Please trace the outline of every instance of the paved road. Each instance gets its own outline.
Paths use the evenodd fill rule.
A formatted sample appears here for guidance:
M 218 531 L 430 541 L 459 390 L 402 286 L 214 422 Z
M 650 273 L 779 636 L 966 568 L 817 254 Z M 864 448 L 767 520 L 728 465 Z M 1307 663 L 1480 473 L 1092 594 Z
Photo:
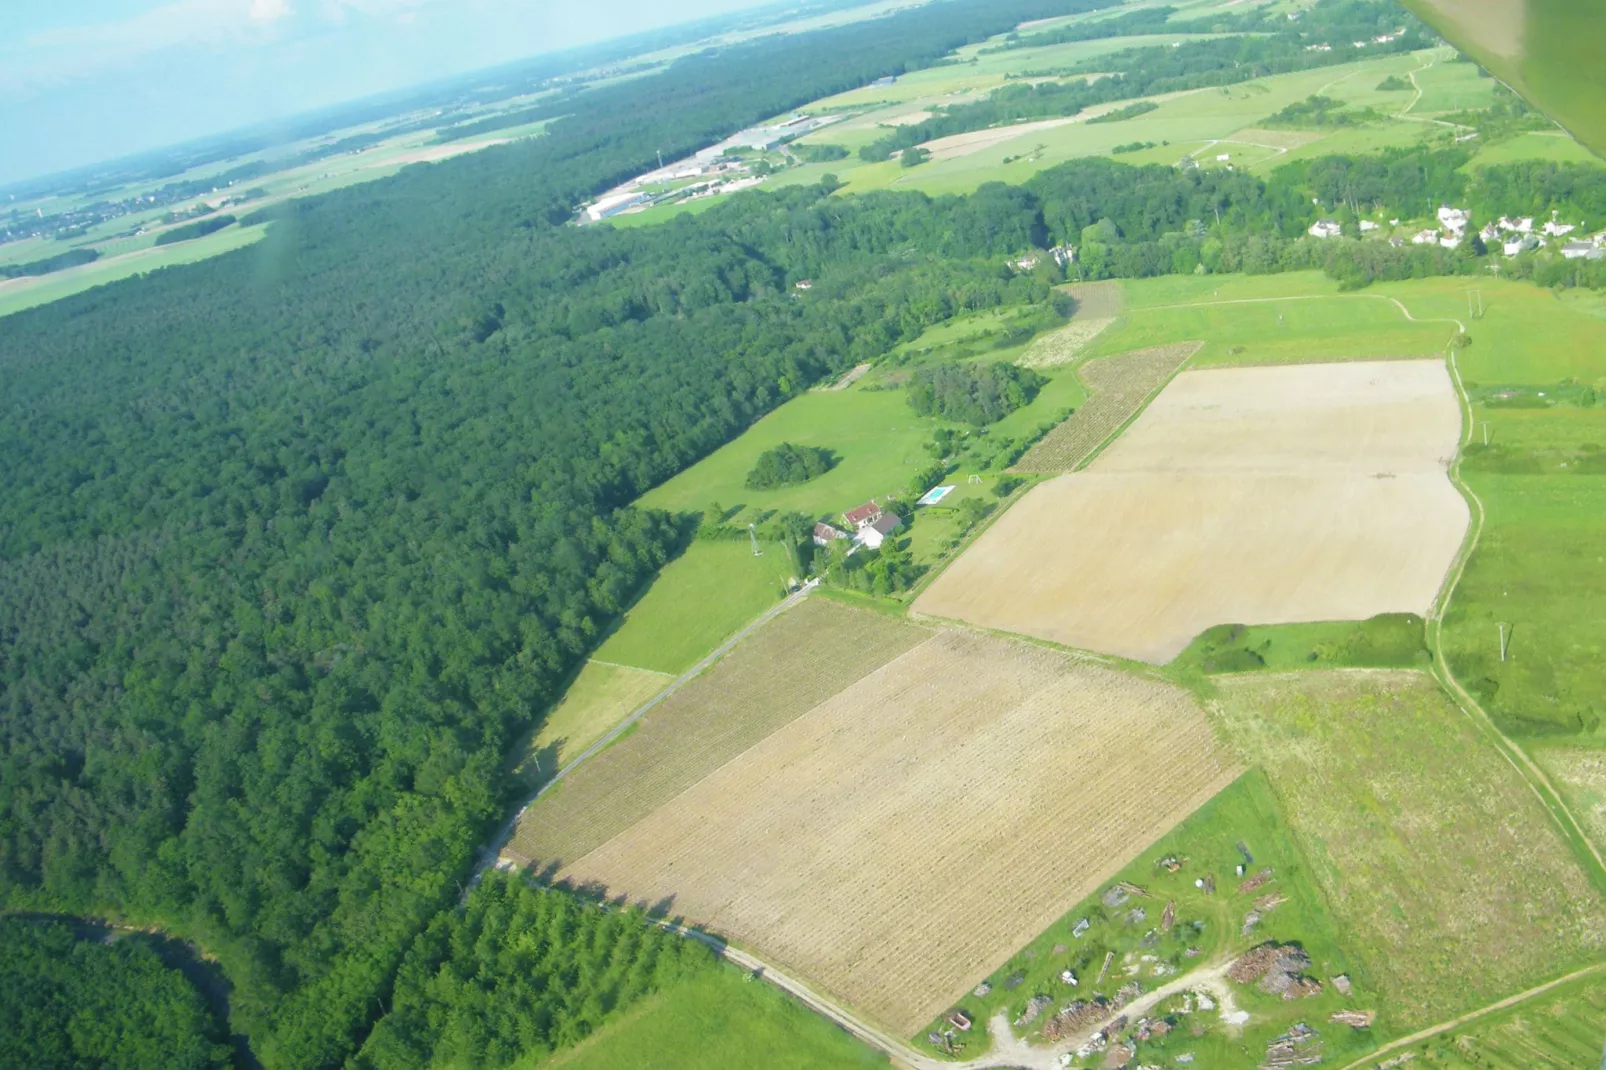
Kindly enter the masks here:
M 511 839 L 518 822 L 531 805 L 579 766 L 609 745 L 649 712 L 707 669 L 753 632 L 784 612 L 801 603 L 818 586 L 819 580 L 810 580 L 797 591 L 746 626 L 639 708 L 607 734 L 566 764 L 532 796 L 523 803 L 499 828 L 491 843 L 484 848 L 466 888 L 471 889 L 477 885 L 486 870 L 494 865 Z

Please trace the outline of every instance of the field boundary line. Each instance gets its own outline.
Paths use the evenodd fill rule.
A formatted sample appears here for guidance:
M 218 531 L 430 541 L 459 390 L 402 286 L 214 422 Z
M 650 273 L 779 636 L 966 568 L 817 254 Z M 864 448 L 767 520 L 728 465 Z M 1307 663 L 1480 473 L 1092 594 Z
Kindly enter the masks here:
M 1449 1031 L 1493 1013 L 1508 1009 L 1569 983 L 1606 970 L 1606 963 L 1597 963 L 1496 1002 L 1456 1018 L 1391 1042 L 1358 1060 L 1344 1066 L 1341 1070 L 1361 1070 L 1389 1053 Z
M 503 849 L 508 846 L 520 820 L 532 805 L 583 763 L 615 741 L 655 708 L 720 660 L 750 634 L 771 620 L 804 601 L 818 584 L 819 580 L 810 580 L 801 588 L 745 626 L 641 706 L 602 737 L 562 767 L 504 821 L 489 844 L 485 847 L 466 887 L 470 891 L 478 884 L 485 871 L 496 863 Z
M 1145 413 L 1147 409 L 1156 399 L 1177 377 L 1183 373 L 1207 343 L 1201 341 L 1180 344 L 1194 346 L 1193 350 L 1181 360 L 1171 374 L 1154 390 L 1146 395 L 1133 414 L 1096 446 L 1083 461 L 1074 468 L 1071 472 L 1082 472 L 1088 468 Z
M 1467 499 L 1474 523 L 1425 625 L 1434 675 L 1464 713 L 1479 728 L 1526 781 L 1589 874 L 1598 892 L 1606 895 L 1606 860 L 1547 776 L 1522 747 L 1504 733 L 1451 670 L 1443 646 L 1443 622 L 1466 569 L 1481 540 L 1487 512 L 1480 498 L 1460 475 L 1461 449 L 1448 473 L 1452 484 Z M 1471 442 L 1473 415 L 1453 349 L 1447 358 L 1451 377 L 1466 416 L 1462 448 Z

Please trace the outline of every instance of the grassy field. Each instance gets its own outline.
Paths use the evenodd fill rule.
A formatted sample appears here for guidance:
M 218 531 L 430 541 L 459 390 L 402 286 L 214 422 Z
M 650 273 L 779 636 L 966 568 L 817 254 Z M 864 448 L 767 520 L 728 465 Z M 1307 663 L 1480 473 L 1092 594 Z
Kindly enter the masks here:
M 1141 348 L 1197 340 L 1206 342 L 1191 364 L 1196 367 L 1432 356 L 1440 352 L 1455 329 L 1451 324 L 1410 322 L 1378 289 L 1362 294 L 1338 294 L 1336 284 L 1320 274 L 1303 272 L 1272 276 L 1175 276 L 1127 283 L 1128 309 L 1117 326 L 1106 332 L 1088 349 L 1091 357 Z
M 1606 906 L 1526 783 L 1425 674 L 1372 671 L 1222 678 L 1219 711 L 1224 726 L 1249 760 L 1264 767 L 1360 967 L 1380 997 L 1379 1013 L 1400 1033 L 1471 1010 L 1596 959 L 1606 946 Z
M 597 660 L 674 675 L 689 669 L 721 643 L 785 596 L 787 581 L 796 576 L 796 568 L 780 545 L 762 544 L 763 556 L 754 558 L 748 540 L 735 541 L 695 541 L 682 556 L 664 567 L 638 602 L 627 611 L 622 622 L 594 654 Z
M 1598 973 L 1562 985 L 1515 1007 L 1485 1016 L 1423 1042 L 1387 1052 L 1384 1057 L 1360 1064 L 1368 1070 L 1384 1066 L 1407 1066 L 1414 1070 L 1537 1070 L 1541 1068 L 1592 1068 L 1599 1065 L 1606 1028 L 1606 976 Z M 1390 1061 L 1405 1058 L 1404 1064 Z
M 267 226 L 244 227 L 232 226 L 202 238 L 160 247 L 151 247 L 121 256 L 104 258 L 93 263 L 42 276 L 0 282 L 0 317 L 48 303 L 102 285 L 163 268 L 195 262 L 254 244 L 264 236 Z
M 949 631 L 938 634 L 787 723 L 558 874 L 564 880 L 623 894 L 703 925 L 807 980 L 899 1033 L 910 1034 L 945 1005 L 954 990 L 971 984 L 1117 871 L 1141 844 L 1150 843 L 1236 778 L 1243 769 L 1219 746 L 1201 709 L 1187 691 L 1012 640 Z M 776 683 L 770 701 L 780 701 L 788 685 Z
M 929 632 L 879 614 L 849 608 L 825 599 L 813 598 L 766 624 L 705 673 L 659 705 L 614 744 L 594 757 L 528 810 L 513 839 L 512 852 L 545 865 L 579 859 L 777 729 L 928 637 Z
M 762 1066 L 770 1070 L 831 1070 L 888 1066 L 887 1060 L 767 984 L 754 980 L 734 967 L 726 967 L 655 995 L 572 1049 L 533 1065 L 541 1070 L 718 1070 L 739 1066 Z
M 1426 668 L 1431 658 L 1425 642 L 1423 618 L 1408 614 L 1386 614 L 1360 622 L 1345 621 L 1279 625 L 1222 625 L 1202 633 L 1170 666 L 1179 672 L 1212 674 L 1265 671 L 1282 672 L 1310 669 L 1345 668 Z
M 1547 161 L 1562 164 L 1586 164 L 1596 166 L 1606 166 L 1604 162 L 1571 137 L 1562 132 L 1527 132 L 1481 148 L 1468 167 L 1474 168 L 1492 166 L 1530 160 Z
M 1064 1005 L 1099 993 L 1108 998 L 1134 980 L 1148 989 L 1238 954 L 1261 942 L 1299 943 L 1313 960 L 1309 973 L 1325 983 L 1321 995 L 1291 1003 L 1248 986 L 1232 985 L 1233 1000 L 1252 1016 L 1246 1029 L 1228 1029 L 1217 1014 L 1195 1013 L 1172 1036 L 1136 1043 L 1137 1064 L 1173 1066 L 1176 1055 L 1193 1051 L 1200 1066 L 1251 1066 L 1263 1058 L 1268 1041 L 1297 1021 L 1322 1022 L 1335 1009 L 1375 1007 L 1379 994 L 1354 962 L 1264 774 L 1258 770 L 1247 773 L 1146 849 L 1114 878 L 1144 891 L 1113 908 L 1102 899 L 1113 883 L 1086 898 L 989 976 L 987 994 L 955 993 L 955 1005 L 981 1025 L 1001 1010 L 1017 1022 L 1031 999 L 1047 995 L 1054 1003 L 1024 1032 L 1035 1039 Z M 1365 1034 L 1323 1028 L 1330 1062 L 1372 1046 Z M 1168 903 L 1174 906 L 1175 927 L 1162 933 L 1155 930 Z M 1346 999 L 1330 982 L 1340 974 L 1353 981 L 1353 995 Z M 1269 879 L 1245 892 L 1239 886 L 1268 869 Z M 1216 882 L 1214 895 L 1194 885 L 1207 874 Z M 1114 956 L 1104 984 L 1096 982 L 1107 953 Z M 1061 978 L 1067 968 L 1079 979 L 1074 989 Z M 1255 908 L 1270 897 L 1283 900 L 1271 909 Z M 1159 863 L 1168 858 L 1181 864 L 1174 873 Z M 976 1056 L 976 1041 L 968 1042 L 963 1057 Z M 1244 923 L 1252 911 L 1260 916 L 1245 932 Z M 929 1049 L 923 1030 L 915 1044 Z M 1085 918 L 1089 927 L 1078 936 L 1076 929 Z M 928 1029 L 946 1028 L 940 1017 Z M 1134 909 L 1147 915 L 1133 922 Z
M 539 785 L 660 691 L 673 679 L 668 674 L 593 661 L 586 663 L 557 706 L 552 709 L 541 724 L 516 772 L 530 790 Z

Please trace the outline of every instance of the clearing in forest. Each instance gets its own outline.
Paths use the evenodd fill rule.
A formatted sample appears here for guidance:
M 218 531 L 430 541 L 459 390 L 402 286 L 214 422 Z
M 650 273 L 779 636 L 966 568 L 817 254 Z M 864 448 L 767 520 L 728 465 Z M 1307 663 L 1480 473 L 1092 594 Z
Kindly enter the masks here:
M 1078 357 L 1089 343 L 1115 322 L 1123 304 L 1122 283 L 1115 281 L 1080 284 L 1061 288 L 1076 301 L 1075 311 L 1065 327 L 1039 337 L 1031 344 L 1020 363 L 1030 367 L 1047 367 L 1070 363 Z
M 1160 390 L 1199 349 L 1200 343 L 1182 343 L 1145 349 L 1090 361 L 1077 371 L 1090 393 L 1088 401 L 1029 450 L 1011 471 L 1036 474 L 1071 472 L 1092 456 L 1105 441 L 1133 418 L 1156 391 Z
M 1461 413 L 1447 370 L 1438 361 L 1393 361 L 1186 371 L 1088 469 L 1041 484 L 991 528 L 917 599 L 917 611 L 1159 664 L 1174 658 L 1197 634 L 1214 625 L 1364 620 L 1383 613 L 1428 613 L 1466 531 L 1470 513 L 1445 474 L 1460 441 Z
M 1220 714 L 1248 760 L 1263 766 L 1286 807 L 1287 817 L 1372 985 L 1389 1002 L 1392 1020 L 1405 1030 L 1431 1024 L 1533 986 L 1597 957 L 1606 946 L 1606 906 L 1528 784 L 1425 673 L 1381 670 L 1343 670 L 1221 678 Z
M 817 595 L 762 626 L 702 675 L 659 704 L 619 740 L 584 763 L 524 813 L 508 853 L 550 867 L 580 858 L 779 728 L 930 636 L 926 630 L 868 611 L 851 609 Z
M 655 905 L 728 937 L 907 1036 L 1186 816 L 1235 779 L 1242 769 L 1220 746 L 1194 698 L 1174 686 L 1096 667 L 1071 656 L 1010 640 L 942 632 L 784 726 L 598 849 L 564 866 L 556 876 Z

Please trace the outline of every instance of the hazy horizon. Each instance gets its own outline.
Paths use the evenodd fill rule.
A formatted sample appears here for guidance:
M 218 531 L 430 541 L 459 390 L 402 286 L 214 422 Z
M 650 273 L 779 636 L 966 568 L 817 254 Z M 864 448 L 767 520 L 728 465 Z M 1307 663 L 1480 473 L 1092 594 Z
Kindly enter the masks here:
M 9 150 L 0 158 L 0 184 L 9 184 L 279 120 L 494 66 L 706 17 L 762 6 L 774 0 L 596 0 L 583 6 L 541 0 L 529 5 L 510 0 L 85 0 L 69 9 L 40 5 L 11 12 L 13 31 L 0 46 L 0 131 Z

